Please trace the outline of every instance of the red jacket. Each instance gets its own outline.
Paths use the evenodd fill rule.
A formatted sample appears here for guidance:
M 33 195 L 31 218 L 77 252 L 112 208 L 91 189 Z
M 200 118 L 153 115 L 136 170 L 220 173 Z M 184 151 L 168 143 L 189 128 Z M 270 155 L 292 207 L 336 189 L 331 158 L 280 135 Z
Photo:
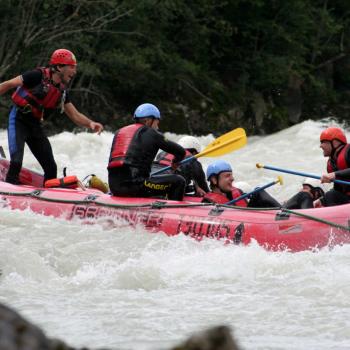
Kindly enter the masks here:
M 209 192 L 203 197 L 204 201 L 207 201 L 220 204 L 225 204 L 231 200 L 225 195 L 220 193 Z M 241 190 L 235 187 L 234 186 L 231 192 L 232 198 L 233 199 L 239 198 L 242 194 L 243 194 Z M 242 199 L 235 203 L 234 205 L 242 207 L 247 207 L 248 203 L 246 199 Z

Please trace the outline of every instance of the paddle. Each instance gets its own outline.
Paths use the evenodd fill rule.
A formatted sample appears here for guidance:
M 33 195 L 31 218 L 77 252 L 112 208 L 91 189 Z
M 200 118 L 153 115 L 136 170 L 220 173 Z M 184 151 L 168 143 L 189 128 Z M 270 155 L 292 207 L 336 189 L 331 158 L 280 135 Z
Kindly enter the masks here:
M 283 185 L 283 180 L 282 176 L 278 176 L 277 180 L 271 182 L 264 185 L 260 187 L 255 188 L 254 190 L 248 193 L 246 193 L 237 198 L 225 203 L 225 205 L 232 205 L 240 200 L 241 200 L 252 195 L 253 194 L 263 190 L 274 185 L 278 183 L 281 185 Z
M 223 155 L 231 152 L 237 150 L 246 145 L 247 141 L 245 130 L 242 128 L 237 128 L 219 137 L 213 141 L 201 152 L 193 156 L 186 158 L 179 163 L 180 165 L 191 161 L 196 158 L 204 156 L 211 157 L 215 157 Z M 152 173 L 151 176 L 157 175 L 171 169 L 171 166 L 167 166 Z
M 321 176 L 318 175 L 301 172 L 291 170 L 269 166 L 258 163 L 256 165 L 257 168 L 262 168 L 270 170 L 282 172 L 290 174 L 296 175 L 313 178 L 317 179 L 321 179 Z M 336 179 L 332 182 L 348 185 L 350 185 L 350 182 L 342 180 L 338 180 Z

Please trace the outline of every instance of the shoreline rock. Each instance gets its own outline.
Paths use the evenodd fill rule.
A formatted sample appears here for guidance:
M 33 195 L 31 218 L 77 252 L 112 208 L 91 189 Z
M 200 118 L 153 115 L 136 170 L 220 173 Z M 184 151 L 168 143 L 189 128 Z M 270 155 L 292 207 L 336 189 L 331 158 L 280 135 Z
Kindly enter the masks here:
M 79 350 L 76 348 L 71 347 L 61 340 L 52 338 L 48 338 L 42 330 L 25 319 L 20 314 L 4 304 L 0 304 L 0 350 Z M 217 326 L 197 333 L 193 335 L 187 340 L 171 350 L 239 350 L 231 334 L 230 328 L 226 326 Z M 81 350 L 89 350 L 89 348 L 78 348 Z

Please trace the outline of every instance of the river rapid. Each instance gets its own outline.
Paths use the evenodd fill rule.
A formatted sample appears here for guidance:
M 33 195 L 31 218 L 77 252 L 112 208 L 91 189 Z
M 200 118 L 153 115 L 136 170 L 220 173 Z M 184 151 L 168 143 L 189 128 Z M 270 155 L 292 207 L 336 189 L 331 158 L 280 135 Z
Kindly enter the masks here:
M 22 212 L 0 209 L 0 301 L 12 307 L 44 330 L 49 337 L 57 337 L 76 347 L 127 349 L 165 349 L 178 343 L 196 331 L 215 325 L 229 325 L 242 349 L 319 349 L 350 349 L 350 246 L 296 253 L 266 251 L 254 243 L 247 247 L 231 246 L 209 239 L 199 242 L 182 235 L 170 238 L 162 234 L 152 234 L 139 227 L 135 230 L 124 226 L 112 229 L 101 225 L 83 225 L 77 221 L 68 222 L 34 214 L 28 211 Z M 275 134 L 263 137 L 249 137 L 247 146 L 222 157 L 233 165 L 236 181 L 246 181 L 255 186 L 275 180 L 280 173 L 256 169 L 255 164 L 259 163 L 321 175 L 324 170 L 326 161 L 319 146 L 319 133 L 328 122 L 307 121 Z M 106 132 L 99 136 L 89 133 L 64 133 L 50 137 L 59 171 L 67 166 L 67 174 L 77 174 L 81 179 L 92 172 L 106 181 L 107 177 L 106 167 L 113 135 Z M 291 175 L 283 175 L 285 185 L 272 187 L 267 191 L 282 201 L 297 192 L 304 178 Z M 42 171 L 31 153 L 26 149 L 24 165 L 38 171 Z M 215 138 L 210 134 L 199 138 L 203 148 Z M 8 155 L 6 130 L 0 130 L 0 139 Z M 210 162 L 211 158 L 201 158 L 204 169 Z M 166 134 L 171 139 L 177 141 L 182 135 Z

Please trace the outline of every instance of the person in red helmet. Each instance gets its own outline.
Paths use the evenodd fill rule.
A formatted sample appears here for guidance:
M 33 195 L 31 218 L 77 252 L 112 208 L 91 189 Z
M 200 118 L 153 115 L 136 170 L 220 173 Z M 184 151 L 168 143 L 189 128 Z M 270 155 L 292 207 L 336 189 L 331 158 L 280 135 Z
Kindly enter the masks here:
M 336 179 L 350 181 L 350 154 L 349 152 L 350 146 L 347 142 L 346 136 L 343 130 L 337 127 L 329 127 L 321 132 L 320 137 L 320 148 L 322 149 L 324 157 L 328 157 L 327 168 L 327 173 L 322 174 L 321 179 L 321 183 L 328 183 L 332 182 Z M 331 206 L 349 203 L 350 201 L 350 186 L 336 183 L 334 183 L 333 189 L 327 191 L 323 197 L 314 202 L 315 207 L 324 206 Z
M 69 86 L 77 71 L 77 62 L 73 53 L 66 49 L 57 49 L 51 56 L 48 67 L 40 67 L 17 76 L 0 84 L 0 96 L 11 89 L 18 88 L 12 95 L 13 106 L 11 107 L 9 115 L 8 134 L 8 138 L 10 157 L 10 164 L 6 179 L 8 183 L 19 184 L 19 174 L 22 166 L 25 144 L 27 144 L 33 154 L 40 164 L 44 171 L 44 181 L 57 177 L 57 166 L 55 161 L 50 143 L 42 128 L 42 121 L 55 110 L 59 109 L 61 113 L 65 112 L 66 115 L 77 125 L 88 128 L 99 134 L 103 131 L 103 125 L 94 121 L 78 111 L 70 99 L 68 91 Z

